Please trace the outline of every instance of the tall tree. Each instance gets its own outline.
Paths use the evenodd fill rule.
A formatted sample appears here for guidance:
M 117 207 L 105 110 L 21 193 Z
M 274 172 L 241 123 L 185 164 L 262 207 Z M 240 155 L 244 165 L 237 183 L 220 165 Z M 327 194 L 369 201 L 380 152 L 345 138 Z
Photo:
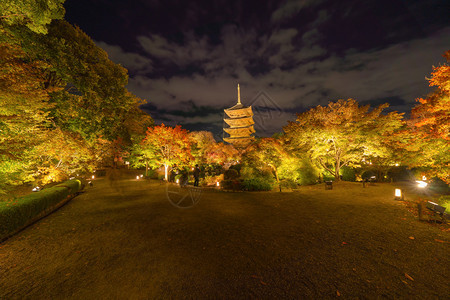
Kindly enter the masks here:
M 420 98 L 416 100 L 420 103 L 412 109 L 411 118 L 409 124 L 413 141 L 404 145 L 407 150 L 419 154 L 410 157 L 409 163 L 413 166 L 424 166 L 429 168 L 428 173 L 431 176 L 437 176 L 450 184 L 450 67 L 447 63 L 437 67 L 433 67 L 433 71 L 429 79 L 429 85 L 437 88 L 425 98 Z M 443 55 L 450 62 L 450 50 Z
M 47 139 L 46 129 L 50 125 L 48 115 L 52 106 L 49 102 L 48 92 L 44 87 L 45 70 L 49 67 L 46 63 L 30 59 L 18 44 L 0 42 L 0 174 L 0 191 L 5 189 L 7 185 L 16 184 L 24 180 L 30 180 L 31 173 L 30 166 L 34 160 L 32 149 Z
M 179 125 L 175 127 L 170 127 L 163 125 L 148 128 L 146 136 L 140 144 L 135 146 L 133 152 L 136 157 L 138 157 L 138 161 L 144 162 L 154 168 L 159 167 L 163 164 L 165 171 L 165 179 L 168 180 L 168 169 L 175 164 L 183 165 L 187 165 L 194 160 L 191 151 L 192 141 L 187 130 L 183 129 Z
M 380 141 L 386 136 L 390 134 L 402 126 L 402 115 L 394 112 L 385 115 L 381 114 L 384 108 L 388 107 L 387 103 L 371 110 L 369 105 L 360 107 L 354 99 L 349 99 L 329 103 L 327 107 L 318 106 L 298 115 L 296 122 L 290 122 L 284 129 L 287 139 L 294 150 L 307 152 L 314 161 L 334 176 L 336 181 L 340 179 L 339 172 L 342 167 L 349 165 L 358 165 L 364 156 L 382 156 L 384 148 L 381 147 Z

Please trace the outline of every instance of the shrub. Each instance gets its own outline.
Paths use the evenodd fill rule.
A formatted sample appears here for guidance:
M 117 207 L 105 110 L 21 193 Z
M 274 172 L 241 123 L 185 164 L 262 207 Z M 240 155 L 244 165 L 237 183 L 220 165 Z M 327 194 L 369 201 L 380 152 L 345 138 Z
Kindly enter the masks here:
M 25 226 L 46 210 L 59 203 L 68 196 L 77 192 L 81 187 L 81 182 L 78 180 L 71 180 L 44 190 L 30 194 L 12 201 L 4 202 L 0 202 L 0 241 L 4 238 Z
M 446 208 L 446 213 L 450 213 L 450 195 L 443 195 L 438 199 L 438 203 L 442 206 Z
M 346 166 L 345 166 L 341 168 L 340 173 L 342 176 L 342 180 L 347 181 L 355 181 L 356 179 L 355 171 L 353 168 Z
M 251 191 L 271 191 L 275 182 L 272 178 L 272 180 L 262 177 L 254 177 L 256 178 L 244 179 L 244 180 L 242 184 L 244 190 Z
M 237 170 L 233 169 L 228 169 L 230 170 L 225 171 L 224 175 L 224 179 L 227 180 L 236 180 L 239 176 L 239 174 Z

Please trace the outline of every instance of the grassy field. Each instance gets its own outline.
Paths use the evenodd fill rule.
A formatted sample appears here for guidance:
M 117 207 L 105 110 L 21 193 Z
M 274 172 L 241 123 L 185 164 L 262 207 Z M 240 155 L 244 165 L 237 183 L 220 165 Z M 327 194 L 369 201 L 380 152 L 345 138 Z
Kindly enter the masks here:
M 379 184 L 365 188 L 356 183 L 341 183 L 326 191 L 323 185 L 306 187 L 290 193 L 269 192 L 239 193 L 204 190 L 197 205 L 188 209 L 178 209 L 167 201 L 165 186 L 156 181 L 136 180 L 129 176 L 112 183 L 103 179 L 95 180 L 94 185 L 53 214 L 30 227 L 0 245 L 0 299 L 141 299 L 270 298 L 388 298 L 449 299 L 450 233 L 447 226 L 418 221 L 405 204 L 393 200 L 394 184 Z M 412 188 L 405 187 L 407 199 L 412 201 L 424 196 Z

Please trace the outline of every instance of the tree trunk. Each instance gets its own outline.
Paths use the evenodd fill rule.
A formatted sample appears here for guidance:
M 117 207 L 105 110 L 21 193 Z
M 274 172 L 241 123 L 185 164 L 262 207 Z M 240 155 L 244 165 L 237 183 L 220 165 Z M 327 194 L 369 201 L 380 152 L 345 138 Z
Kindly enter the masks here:
M 340 161 L 338 160 L 336 160 L 335 169 L 335 180 L 336 182 L 340 181 L 340 173 L 339 175 L 340 167 Z
M 165 164 L 164 166 L 165 170 L 165 179 L 167 183 L 168 181 L 168 168 L 169 166 Z
M 148 161 L 146 161 L 146 171 L 145 175 L 147 178 L 148 174 Z

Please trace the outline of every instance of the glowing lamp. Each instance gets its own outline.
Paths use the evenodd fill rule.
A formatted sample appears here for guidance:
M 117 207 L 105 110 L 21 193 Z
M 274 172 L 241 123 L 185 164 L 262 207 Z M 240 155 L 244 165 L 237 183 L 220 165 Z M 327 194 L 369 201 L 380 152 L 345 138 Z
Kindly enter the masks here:
M 428 184 L 424 181 L 415 181 L 418 183 L 418 187 L 421 188 L 425 188 Z
M 217 180 L 216 185 L 218 188 L 220 185 L 220 184 Z
M 396 190 L 395 188 L 395 192 L 394 196 L 395 195 L 394 199 L 397 200 L 402 200 L 404 199 L 403 196 L 402 190 L 397 188 Z
M 179 184 L 179 179 L 176 179 L 176 183 Z
M 141 176 L 136 176 L 137 181 L 140 177 Z
M 399 163 L 395 163 L 395 166 L 399 166 Z
M 36 192 L 40 191 L 40 187 L 38 186 L 32 189 L 33 192 Z
M 422 176 L 422 181 L 428 180 L 427 179 L 427 177 L 426 176 Z
M 141 178 L 144 176 L 141 174 L 140 177 Z
M 95 179 L 95 176 L 93 174 L 91 178 L 94 179 Z
M 128 165 L 131 163 L 128 161 L 126 161 L 125 164 Z

